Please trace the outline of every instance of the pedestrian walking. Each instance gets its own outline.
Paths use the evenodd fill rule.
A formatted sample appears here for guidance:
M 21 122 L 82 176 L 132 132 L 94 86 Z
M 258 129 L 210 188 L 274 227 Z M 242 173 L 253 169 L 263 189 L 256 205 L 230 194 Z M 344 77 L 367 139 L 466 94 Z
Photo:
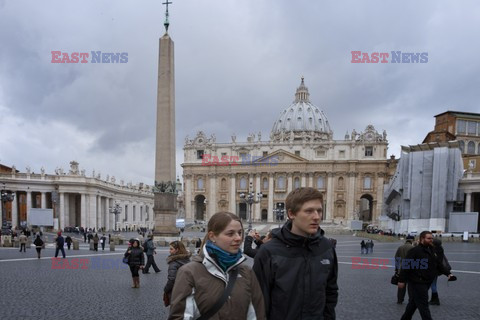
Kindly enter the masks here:
M 22 248 L 24 253 L 25 251 L 26 253 L 26 249 L 27 237 L 25 234 L 25 231 L 24 233 L 23 231 L 19 237 L 20 248 L 19 252 L 22 252 Z
M 97 233 L 95 233 L 95 235 L 93 237 L 94 251 L 97 251 L 98 253 L 98 244 L 100 239 L 99 238 Z
M 62 253 L 64 259 L 66 257 L 64 247 L 65 240 L 64 239 L 61 232 L 58 232 L 55 240 L 56 244 L 55 257 L 57 257 L 60 249 Z
M 168 273 L 167 282 L 164 288 L 164 296 L 163 300 L 166 307 L 170 305 L 172 291 L 174 286 L 175 281 L 178 269 L 189 262 L 191 254 L 188 252 L 182 242 L 178 241 L 174 241 L 170 243 L 169 253 L 171 254 L 167 257 Z
M 246 259 L 240 249 L 244 234 L 244 229 L 240 218 L 233 213 L 225 212 L 217 212 L 209 220 L 206 235 L 203 242 L 200 254 L 192 258 L 191 262 L 178 269 L 172 295 L 169 320 L 177 320 L 191 318 L 195 315 L 201 315 L 202 319 L 265 319 L 265 307 L 260 286 L 254 273 L 250 267 L 243 263 Z
M 442 262 L 433 250 L 433 237 L 431 232 L 427 231 L 423 231 L 420 235 L 419 244 L 408 251 L 406 259 L 410 264 L 408 269 L 404 264 L 401 270 L 398 284 L 399 288 L 405 287 L 405 282 L 408 282 L 408 287 L 409 301 L 403 314 L 401 320 L 410 320 L 418 307 L 422 320 L 432 320 L 429 308 L 428 299 L 428 290 L 438 272 L 447 275 L 450 281 L 457 280 L 443 265 Z
M 370 251 L 369 249 L 370 253 L 374 253 L 373 252 L 374 243 L 373 240 L 368 241 L 370 242 L 370 247 L 369 245 Z
M 451 267 L 444 253 L 444 250 L 442 246 L 442 242 L 440 239 L 436 238 L 433 241 L 433 249 L 434 253 L 438 256 L 438 258 L 442 263 L 443 267 L 450 272 L 452 268 Z M 432 294 L 431 299 L 429 303 L 431 305 L 440 305 L 439 297 L 438 295 L 437 280 L 441 273 L 437 273 L 437 275 L 434 279 L 431 286 Z
M 87 234 L 85 230 L 84 229 L 84 234 L 83 232 L 84 238 L 84 243 L 88 242 L 87 241 Z
M 102 251 L 104 251 L 106 242 L 106 238 L 105 234 L 102 234 L 102 237 L 100 238 L 101 248 L 102 246 Z
M 367 253 L 366 244 L 364 240 L 362 240 L 360 244 L 361 246 L 361 254 L 363 254 Z
M 124 257 L 128 258 L 128 264 L 131 272 L 133 283 L 131 288 L 140 288 L 139 270 L 144 268 L 144 253 L 142 248 L 138 239 L 134 239 L 131 246 L 127 250 L 124 255 Z
M 146 253 L 147 257 L 147 264 L 146 264 L 144 269 L 143 270 L 143 274 L 149 274 L 149 269 L 151 265 L 156 273 L 159 273 L 161 271 L 156 264 L 154 257 L 154 254 L 156 254 L 155 248 L 156 250 L 156 248 L 153 242 L 153 234 L 149 234 L 148 237 L 147 241 L 145 241 L 145 244 L 146 248 L 144 248 L 144 252 Z
M 406 239 L 406 243 L 397 248 L 397 250 L 395 254 L 395 273 L 398 277 L 399 276 L 401 269 L 403 259 L 405 259 L 407 254 L 409 250 L 413 248 L 412 241 L 413 243 L 413 237 L 409 236 Z M 406 288 L 407 284 L 402 288 L 398 287 L 397 290 L 397 304 L 402 304 L 404 300 L 406 292 Z
M 67 245 L 68 250 L 70 250 L 72 242 L 73 242 L 72 238 L 69 236 L 68 235 L 65 239 L 65 241 Z
M 302 187 L 290 192 L 286 199 L 286 209 L 289 220 L 280 228 L 272 231 L 272 240 L 262 245 L 256 255 L 254 261 L 253 269 L 261 286 L 266 307 L 266 315 L 268 320 L 297 319 L 335 319 L 335 309 L 338 298 L 337 276 L 338 264 L 335 251 L 330 240 L 322 236 L 319 224 L 323 213 L 322 202 L 322 193 L 316 189 Z
M 39 260 L 41 257 L 41 251 L 43 248 L 44 242 L 41 238 L 39 234 L 38 234 L 35 239 L 34 244 L 36 247 L 37 255 Z

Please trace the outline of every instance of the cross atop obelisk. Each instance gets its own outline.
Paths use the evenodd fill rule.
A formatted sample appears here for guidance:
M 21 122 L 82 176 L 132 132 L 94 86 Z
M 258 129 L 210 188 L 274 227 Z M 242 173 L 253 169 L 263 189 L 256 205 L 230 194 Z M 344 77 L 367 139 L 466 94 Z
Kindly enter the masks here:
M 168 33 L 169 21 L 169 16 L 168 5 L 173 3 L 171 2 L 170 2 L 167 0 L 165 0 L 167 1 L 161 4 L 166 5 L 165 20 L 164 24 L 166 32 L 167 33 Z

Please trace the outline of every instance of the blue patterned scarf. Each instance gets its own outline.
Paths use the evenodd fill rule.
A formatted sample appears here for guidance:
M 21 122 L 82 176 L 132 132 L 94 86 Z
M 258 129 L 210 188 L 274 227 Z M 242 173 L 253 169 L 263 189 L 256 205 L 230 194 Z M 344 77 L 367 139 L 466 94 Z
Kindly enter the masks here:
M 237 253 L 235 254 L 230 253 L 220 248 L 212 242 L 209 240 L 207 240 L 206 245 L 207 252 L 214 258 L 221 268 L 225 271 L 230 267 L 236 263 L 242 257 L 242 253 L 240 249 L 239 249 Z

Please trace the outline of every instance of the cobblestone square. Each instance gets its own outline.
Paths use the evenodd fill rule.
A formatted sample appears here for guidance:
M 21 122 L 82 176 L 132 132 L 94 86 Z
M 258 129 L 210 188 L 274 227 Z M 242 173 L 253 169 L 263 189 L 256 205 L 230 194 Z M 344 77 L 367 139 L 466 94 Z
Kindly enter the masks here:
M 27 253 L 20 253 L 17 248 L 0 248 L 0 289 L 2 293 L 0 304 L 1 319 L 166 319 L 168 311 L 163 305 L 162 296 L 166 278 L 168 248 L 160 248 L 155 258 L 162 272 L 158 274 L 153 273 L 141 276 L 141 289 L 132 289 L 130 273 L 121 262 L 122 255 L 127 247 L 119 246 L 115 252 L 105 251 L 91 252 L 83 243 L 79 251 L 66 251 L 70 267 L 75 267 L 71 259 L 89 259 L 88 268 L 82 269 L 80 264 L 77 269 L 57 269 L 64 264 L 52 261 L 55 249 L 48 247 L 42 253 L 42 258 L 37 260 L 35 249 L 27 249 Z M 360 257 L 360 238 L 349 236 L 334 236 L 338 239 L 337 252 L 339 263 L 339 302 L 337 306 L 337 319 L 400 319 L 407 303 L 396 305 L 396 287 L 390 284 L 393 268 L 372 270 L 368 269 L 353 270 L 351 265 L 352 257 Z M 444 247 L 458 281 L 448 284 L 445 277 L 439 278 L 438 286 L 441 305 L 430 307 L 434 319 L 458 319 L 467 320 L 480 319 L 480 290 L 480 252 L 478 244 L 450 243 L 446 242 Z M 369 254 L 367 258 L 392 258 L 396 249 L 402 242 L 382 243 L 376 242 L 373 254 Z M 417 311 L 413 319 L 421 319 Z M 252 264 L 253 260 L 249 258 L 248 263 Z

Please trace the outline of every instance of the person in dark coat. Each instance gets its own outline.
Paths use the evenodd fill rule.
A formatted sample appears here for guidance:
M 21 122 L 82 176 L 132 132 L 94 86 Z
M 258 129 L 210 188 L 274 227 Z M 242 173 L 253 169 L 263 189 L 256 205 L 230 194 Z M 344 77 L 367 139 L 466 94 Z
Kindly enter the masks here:
M 97 251 L 98 253 L 98 244 L 100 239 L 99 238 L 97 233 L 96 232 L 93 238 L 94 247 L 94 251 Z
M 362 240 L 360 244 L 361 246 L 361 254 L 367 253 L 366 252 L 366 244 L 364 240 Z
M 167 257 L 168 271 L 168 279 L 166 284 L 164 288 L 164 302 L 165 306 L 168 306 L 171 300 L 171 296 L 173 289 L 177 272 L 179 268 L 186 264 L 190 262 L 190 258 L 191 254 L 187 251 L 183 243 L 179 241 L 174 241 L 170 243 L 169 253 L 171 254 Z
M 401 268 L 402 260 L 406 258 L 406 256 L 409 250 L 413 248 L 413 244 L 412 243 L 414 239 L 413 237 L 409 236 L 406 240 L 405 244 L 404 244 L 398 248 L 395 254 L 395 274 L 399 275 L 401 270 Z M 398 287 L 397 292 L 397 304 L 402 304 L 404 300 L 406 292 L 406 287 L 402 288 Z
M 45 242 L 41 239 L 40 235 L 37 235 L 35 240 L 34 242 L 34 246 L 35 244 L 38 258 L 39 260 L 41 256 L 41 251 L 43 247 L 44 243 Z
M 83 234 L 84 236 L 84 243 L 88 242 L 87 241 L 87 234 L 84 230 Z
M 142 248 L 138 239 L 133 239 L 132 246 L 128 248 L 124 255 L 124 257 L 128 258 L 128 263 L 132 276 L 133 283 L 132 288 L 140 288 L 139 274 L 139 270 L 144 268 L 145 263 L 144 258 L 144 253 Z
M 65 240 L 65 241 L 67 245 L 68 250 L 70 250 L 72 242 L 73 242 L 72 238 L 69 236 L 67 236 Z
M 244 254 L 252 258 L 254 258 L 257 252 L 262 244 L 268 242 L 271 238 L 271 232 L 268 232 L 266 236 L 262 239 L 260 238 L 258 234 L 255 230 L 251 230 L 247 236 L 245 237 L 244 244 L 244 251 L 243 249 Z M 256 248 L 252 248 L 252 245 L 253 241 L 256 245 Z
M 100 239 L 100 242 L 102 247 L 102 251 L 104 251 L 106 242 L 106 237 L 104 233 Z
M 57 257 L 59 252 L 59 249 L 62 253 L 64 259 L 66 257 L 64 247 L 65 240 L 64 239 L 61 232 L 59 232 L 57 233 L 57 237 L 55 240 L 56 244 L 55 257 Z
M 438 256 L 438 258 L 442 263 L 443 267 L 450 272 L 452 268 L 451 267 L 444 253 L 444 250 L 442 246 L 442 242 L 440 239 L 436 238 L 433 241 L 433 249 L 434 253 Z M 431 299 L 429 303 L 431 305 L 440 305 L 437 286 L 437 279 L 439 275 L 441 275 L 440 271 L 434 279 L 431 286 L 432 294 Z
M 401 288 L 405 287 L 405 282 L 409 283 L 408 286 L 409 301 L 401 320 L 410 320 L 418 307 L 422 320 L 432 320 L 429 308 L 428 299 L 428 291 L 434 279 L 439 272 L 448 276 L 449 280 L 456 280 L 456 277 L 452 275 L 448 269 L 444 267 L 438 256 L 433 249 L 433 237 L 431 232 L 427 231 L 423 231 L 420 235 L 419 244 L 408 251 L 406 258 L 402 263 L 402 268 L 399 277 L 398 287 Z
M 255 256 L 253 268 L 261 287 L 266 307 L 267 319 L 272 320 L 303 319 L 335 319 L 335 309 L 338 299 L 338 287 L 337 282 L 338 266 L 337 257 L 331 241 L 321 235 L 319 224 L 323 213 L 322 204 L 323 194 L 314 188 L 304 187 L 290 192 L 286 199 L 286 208 L 289 220 L 280 228 L 272 231 L 272 240 L 262 245 Z
M 146 245 L 147 249 L 146 253 L 147 257 L 147 263 L 143 271 L 143 274 L 148 274 L 150 266 L 152 266 L 155 272 L 155 273 L 159 273 L 161 271 L 156 264 L 154 257 L 154 254 L 156 254 L 155 248 L 156 250 L 156 248 L 153 242 L 153 234 L 149 234 L 147 240 L 144 245 Z

